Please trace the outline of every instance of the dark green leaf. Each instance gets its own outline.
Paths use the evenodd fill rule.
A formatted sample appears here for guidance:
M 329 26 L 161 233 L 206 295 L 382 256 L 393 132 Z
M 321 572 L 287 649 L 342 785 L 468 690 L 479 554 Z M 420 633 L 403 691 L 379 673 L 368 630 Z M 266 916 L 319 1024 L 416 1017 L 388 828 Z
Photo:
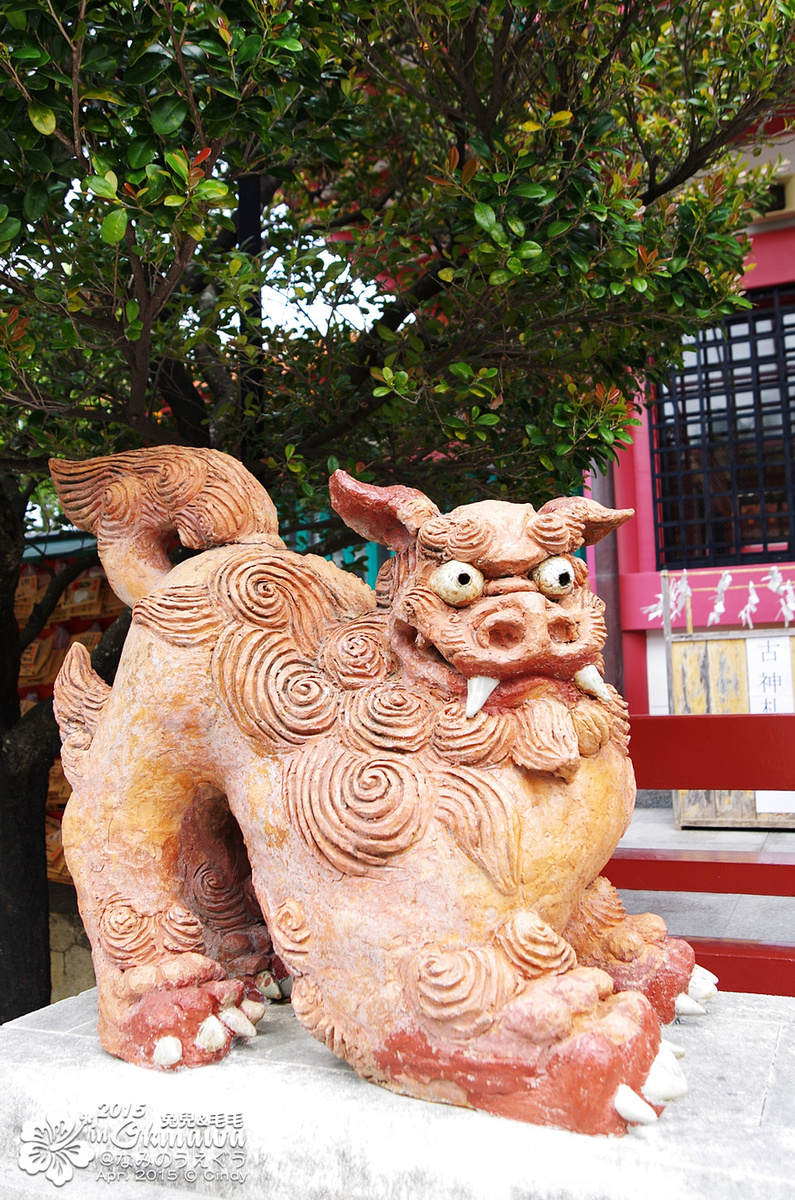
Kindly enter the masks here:
M 491 232 L 494 228 L 496 224 L 496 216 L 493 209 L 488 204 L 481 202 L 476 202 L 473 211 L 474 217 L 479 226 L 487 232 Z
M 109 244 L 117 243 L 125 236 L 128 220 L 127 211 L 123 208 L 114 208 L 107 215 L 102 223 L 101 232 L 102 241 Z
M 175 96 L 167 96 L 159 99 L 151 107 L 151 121 L 153 131 L 161 137 L 168 137 L 181 127 L 187 115 L 188 107 L 184 101 Z
M 527 183 L 520 183 L 515 185 L 510 189 L 511 193 L 519 196 L 541 201 L 544 204 L 549 203 L 556 197 L 557 193 L 555 189 L 549 186 Z
M 154 159 L 156 152 L 156 144 L 153 138 L 146 136 L 134 139 L 129 146 L 127 153 L 127 158 L 130 165 L 135 171 L 143 167 Z
M 125 72 L 124 79 L 125 83 L 137 86 L 146 84 L 160 77 L 165 69 L 169 66 L 171 61 L 170 57 L 160 52 L 150 52 L 144 54 L 131 66 Z
M 61 303 L 63 296 L 62 288 L 57 284 L 47 281 L 39 281 L 35 286 L 35 294 L 37 299 L 46 304 L 56 304 Z
M 46 213 L 49 201 L 49 193 L 47 185 L 43 182 L 34 183 L 26 192 L 23 201 L 23 208 L 25 215 L 29 221 L 36 222 Z
M 236 53 L 235 57 L 238 64 L 244 63 L 254 59 L 261 50 L 263 45 L 262 37 L 258 34 L 250 34 L 244 39 Z
M 13 240 L 20 232 L 22 227 L 21 221 L 16 218 L 8 217 L 0 223 L 0 242 L 7 242 Z

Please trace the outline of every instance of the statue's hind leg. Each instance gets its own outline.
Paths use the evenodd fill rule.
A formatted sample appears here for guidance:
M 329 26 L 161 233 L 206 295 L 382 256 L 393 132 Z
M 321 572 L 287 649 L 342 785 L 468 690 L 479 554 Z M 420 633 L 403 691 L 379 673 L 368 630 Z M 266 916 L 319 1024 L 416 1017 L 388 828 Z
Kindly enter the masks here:
M 133 629 L 113 692 L 95 675 L 83 647 L 73 646 L 56 683 L 55 708 L 63 736 L 63 767 L 74 789 L 63 822 L 64 848 L 92 949 L 99 994 L 99 1030 L 104 1047 L 116 1055 L 151 1066 L 203 1063 L 225 1054 L 233 1032 L 253 1036 L 254 1030 L 244 1012 L 255 1019 L 264 1011 L 253 986 L 255 974 L 270 965 L 270 940 L 255 901 L 246 902 L 248 863 L 240 834 L 216 785 L 207 743 L 213 715 L 209 697 L 198 686 L 188 692 L 181 683 L 182 671 L 159 668 L 155 677 L 148 640 Z
M 179 750 L 164 733 L 138 728 L 142 741 L 133 736 L 130 750 L 110 744 L 95 746 L 71 772 L 76 786 L 63 821 L 64 848 L 92 949 L 99 996 L 99 1029 L 103 1046 L 113 1054 L 149 1066 L 197 1065 L 224 1056 L 234 1033 L 251 1037 L 255 1031 L 247 1015 L 258 1020 L 264 1007 L 251 999 L 253 976 L 269 964 L 270 943 L 260 915 L 246 906 L 238 848 L 212 836 L 214 823 L 205 821 L 206 811 L 223 808 L 218 792 L 208 785 L 197 786 L 195 771 L 181 767 Z M 187 842 L 194 858 L 179 864 Z M 229 979 L 232 972 L 245 978 Z

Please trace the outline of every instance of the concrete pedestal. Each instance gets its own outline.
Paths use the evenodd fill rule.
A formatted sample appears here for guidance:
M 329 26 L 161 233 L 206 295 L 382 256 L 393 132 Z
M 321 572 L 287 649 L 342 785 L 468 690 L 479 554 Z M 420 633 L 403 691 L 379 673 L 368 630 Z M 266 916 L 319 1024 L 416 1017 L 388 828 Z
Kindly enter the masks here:
M 299 1026 L 288 1006 L 271 1006 L 253 1043 L 237 1046 L 223 1063 L 196 1071 L 157 1074 L 114 1060 L 100 1049 L 95 1030 L 95 994 L 87 992 L 5 1025 L 0 1031 L 0 1198 L 9 1200 L 46 1196 L 119 1200 L 196 1195 L 247 1200 L 565 1200 L 791 1200 L 795 1187 L 795 998 L 723 994 L 710 1003 L 711 1014 L 670 1027 L 668 1036 L 685 1047 L 689 1094 L 667 1108 L 659 1123 L 619 1139 L 591 1138 L 400 1097 L 361 1080 Z

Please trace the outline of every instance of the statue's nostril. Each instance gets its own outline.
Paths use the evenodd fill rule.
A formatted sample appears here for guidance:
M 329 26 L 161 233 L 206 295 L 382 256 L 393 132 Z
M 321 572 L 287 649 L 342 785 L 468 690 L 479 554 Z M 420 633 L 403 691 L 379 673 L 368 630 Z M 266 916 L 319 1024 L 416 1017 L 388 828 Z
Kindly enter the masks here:
M 487 630 L 489 646 L 498 649 L 510 649 L 521 643 L 524 637 L 524 625 L 514 620 L 497 619 L 488 625 Z
M 548 630 L 551 641 L 561 643 L 571 643 L 577 641 L 579 637 L 578 623 L 571 618 L 562 614 L 549 619 L 548 624 Z

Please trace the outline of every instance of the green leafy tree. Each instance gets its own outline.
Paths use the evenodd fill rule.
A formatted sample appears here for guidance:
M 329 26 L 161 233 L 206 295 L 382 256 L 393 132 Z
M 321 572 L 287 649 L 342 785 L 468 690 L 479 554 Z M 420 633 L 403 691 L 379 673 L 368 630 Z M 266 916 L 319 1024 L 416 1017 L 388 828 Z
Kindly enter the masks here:
M 12 612 L 27 500 L 39 496 L 48 453 L 95 454 L 156 442 L 212 445 L 238 455 L 274 494 L 288 528 L 311 527 L 323 551 L 338 549 L 352 537 L 327 510 L 326 477 L 338 463 L 363 478 L 422 486 L 442 504 L 501 493 L 536 502 L 577 486 L 586 465 L 605 468 L 632 436 L 637 393 L 676 359 L 684 335 L 747 304 L 739 290 L 748 216 L 763 205 L 769 177 L 744 165 L 736 152 L 764 137 L 764 122 L 793 91 L 795 12 L 790 4 L 553 0 L 539 2 L 248 0 L 185 4 L 126 0 L 17 0 L 0 4 L 0 467 L 0 625 L 10 632 L 0 662 L 4 790 L 0 837 L 12 850 L 0 871 L 0 962 L 15 981 L 4 1015 L 46 1002 L 42 812 L 46 774 L 57 740 L 46 705 L 19 719 L 15 685 L 20 649 Z M 284 300 L 301 319 L 283 320 Z

